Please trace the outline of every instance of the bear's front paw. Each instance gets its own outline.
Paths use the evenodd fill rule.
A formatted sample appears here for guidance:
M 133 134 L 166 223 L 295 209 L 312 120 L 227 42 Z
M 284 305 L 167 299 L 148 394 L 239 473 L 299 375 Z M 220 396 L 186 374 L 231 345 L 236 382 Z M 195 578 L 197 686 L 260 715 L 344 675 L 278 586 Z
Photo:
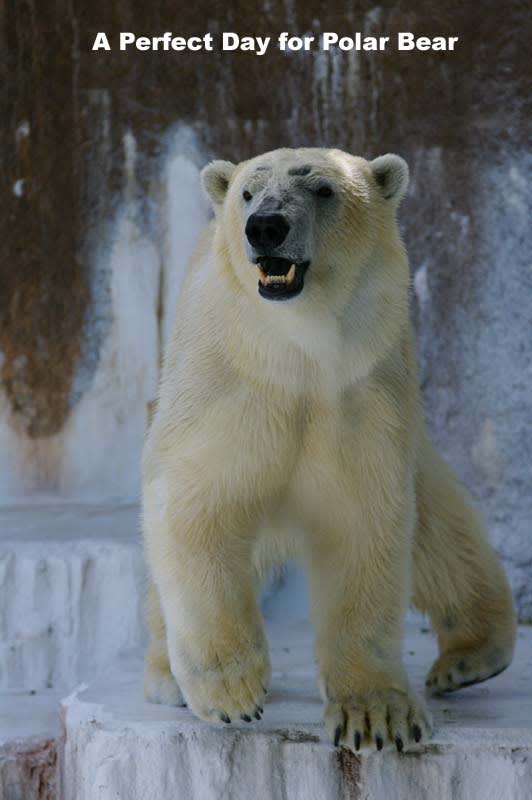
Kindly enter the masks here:
M 357 751 L 365 743 L 373 745 L 380 751 L 386 743 L 394 743 L 399 753 L 408 745 L 430 738 L 432 727 L 429 713 L 415 696 L 406 690 L 379 688 L 354 691 L 342 700 L 330 699 L 326 702 L 324 720 L 330 736 L 336 746 L 342 744 Z
M 252 648 L 247 651 L 239 651 L 229 657 L 214 652 L 205 663 L 187 664 L 180 672 L 180 682 L 188 705 L 197 716 L 207 721 L 228 723 L 241 721 L 250 722 L 261 719 L 266 691 L 270 676 L 270 666 L 267 654 L 262 648 Z

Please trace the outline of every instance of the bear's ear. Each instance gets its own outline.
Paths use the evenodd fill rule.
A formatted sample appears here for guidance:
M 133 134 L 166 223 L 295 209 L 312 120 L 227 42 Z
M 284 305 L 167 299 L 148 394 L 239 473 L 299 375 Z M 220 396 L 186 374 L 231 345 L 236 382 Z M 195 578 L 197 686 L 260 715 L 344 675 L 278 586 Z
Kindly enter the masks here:
M 201 172 L 201 180 L 204 188 L 215 206 L 223 203 L 229 184 L 232 175 L 235 169 L 235 165 L 229 161 L 219 160 L 215 160 L 206 165 Z
M 369 163 L 376 182 L 385 199 L 394 201 L 397 203 L 401 200 L 407 191 L 409 180 L 409 169 L 407 164 L 404 159 L 397 155 L 393 154 L 387 154 L 376 158 Z

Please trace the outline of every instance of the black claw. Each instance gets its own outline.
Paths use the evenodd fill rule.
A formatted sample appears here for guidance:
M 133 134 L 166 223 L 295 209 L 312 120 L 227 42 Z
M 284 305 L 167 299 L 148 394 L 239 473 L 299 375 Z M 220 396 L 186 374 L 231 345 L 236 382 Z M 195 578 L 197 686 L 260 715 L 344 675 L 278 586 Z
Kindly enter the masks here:
M 403 746 L 404 747 L 402 738 L 398 736 L 395 738 L 395 742 L 397 750 L 400 754 L 403 750 Z
M 428 687 L 432 686 L 433 681 L 431 679 L 427 679 L 425 683 L 425 686 Z
M 224 723 L 229 724 L 231 723 L 231 720 L 228 715 L 224 712 L 223 711 L 220 715 L 220 718 Z
M 354 738 L 354 746 L 356 751 L 360 750 L 361 744 L 361 734 L 359 731 L 355 731 Z
M 335 730 L 334 741 L 334 745 L 336 748 L 339 744 L 342 733 L 342 726 L 338 725 Z
M 414 723 L 413 728 L 413 734 L 415 742 L 417 743 L 421 740 L 422 736 L 422 732 L 420 726 Z
M 378 735 L 377 734 L 375 738 L 376 746 L 377 750 L 379 751 L 383 749 L 383 740 L 382 736 Z
M 252 721 L 250 716 L 246 714 L 241 714 L 241 719 L 246 722 L 250 723 Z
M 262 714 L 264 713 L 264 711 L 263 707 L 259 706 L 257 706 L 257 710 Z
M 253 715 L 255 719 L 260 721 L 261 719 L 261 715 L 258 710 L 255 710 Z
M 263 691 L 265 695 L 268 694 L 268 690 L 265 686 L 261 684 Z

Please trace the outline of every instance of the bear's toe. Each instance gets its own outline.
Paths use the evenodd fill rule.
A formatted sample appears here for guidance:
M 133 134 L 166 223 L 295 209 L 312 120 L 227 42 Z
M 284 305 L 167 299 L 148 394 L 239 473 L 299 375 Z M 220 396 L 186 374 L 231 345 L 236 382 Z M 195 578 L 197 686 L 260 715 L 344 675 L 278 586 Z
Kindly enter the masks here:
M 216 667 L 212 666 L 207 669 L 198 669 L 188 672 L 185 676 L 184 690 L 191 709 L 198 717 L 207 721 L 227 724 L 244 722 L 248 723 L 262 718 L 267 683 L 270 676 L 269 660 L 260 653 L 253 650 L 246 654 L 242 653 L 224 662 L 218 659 Z
M 187 705 L 179 688 L 173 676 L 170 672 L 147 667 L 145 671 L 144 680 L 144 694 L 147 701 L 153 703 L 174 706 L 179 706 L 183 707 Z
M 429 713 L 413 694 L 393 689 L 385 689 L 356 693 L 344 702 L 336 702 L 330 701 L 326 704 L 324 720 L 330 736 L 335 746 L 343 745 L 357 751 L 365 744 L 381 751 L 386 744 L 392 744 L 398 752 L 431 737 L 432 727 Z

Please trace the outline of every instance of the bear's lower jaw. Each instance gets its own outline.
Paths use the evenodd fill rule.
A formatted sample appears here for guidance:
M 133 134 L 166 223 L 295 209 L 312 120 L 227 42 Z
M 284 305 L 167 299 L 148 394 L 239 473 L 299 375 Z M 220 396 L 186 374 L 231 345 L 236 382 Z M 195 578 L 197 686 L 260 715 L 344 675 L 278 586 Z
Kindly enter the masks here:
M 297 263 L 287 259 L 262 257 L 257 260 L 257 265 L 259 272 L 258 291 L 260 296 L 269 300 L 287 300 L 299 295 L 304 286 L 304 276 L 310 262 Z

